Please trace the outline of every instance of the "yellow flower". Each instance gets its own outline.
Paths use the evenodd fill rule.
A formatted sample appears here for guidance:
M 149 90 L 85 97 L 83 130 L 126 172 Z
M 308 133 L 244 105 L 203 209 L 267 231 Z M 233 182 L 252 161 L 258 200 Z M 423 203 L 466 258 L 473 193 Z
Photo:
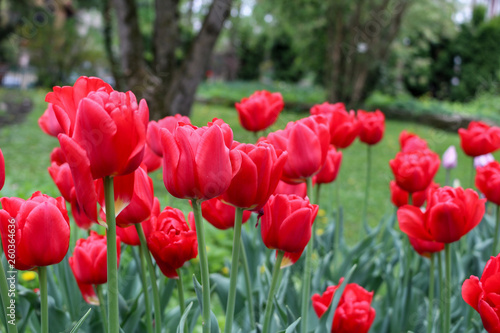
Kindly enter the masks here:
M 319 227 L 316 231 L 316 235 L 319 236 L 323 235 L 324 233 L 324 229 L 320 228 Z
M 32 271 L 26 271 L 28 272 L 23 272 L 21 275 L 21 279 L 25 281 L 30 281 L 35 279 L 36 275 L 36 273 Z
M 224 275 L 228 275 L 229 274 L 229 270 L 228 267 L 224 267 L 222 268 L 222 272 Z
M 260 273 L 263 274 L 265 273 L 266 269 L 265 265 L 261 265 L 260 269 Z
M 318 211 L 318 215 L 319 217 L 323 217 L 326 216 L 326 211 L 323 209 L 319 209 Z

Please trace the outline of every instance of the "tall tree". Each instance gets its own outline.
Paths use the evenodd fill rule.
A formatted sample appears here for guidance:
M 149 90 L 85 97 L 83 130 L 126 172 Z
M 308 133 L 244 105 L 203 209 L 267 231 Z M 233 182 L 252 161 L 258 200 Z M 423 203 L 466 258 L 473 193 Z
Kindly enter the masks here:
M 180 0 L 155 0 L 155 18 L 153 26 L 153 60 L 152 65 L 148 65 L 143 56 L 144 46 L 138 20 L 138 12 L 135 0 L 112 0 L 117 14 L 120 45 L 121 62 L 124 80 L 128 88 L 147 100 L 152 116 L 156 118 L 177 113 L 189 115 L 193 103 L 196 90 L 203 77 L 208 65 L 212 51 L 230 11 L 232 0 L 213 0 L 205 17 L 201 28 L 190 44 L 183 59 L 181 61 L 175 56 L 180 44 L 180 18 L 179 12 Z

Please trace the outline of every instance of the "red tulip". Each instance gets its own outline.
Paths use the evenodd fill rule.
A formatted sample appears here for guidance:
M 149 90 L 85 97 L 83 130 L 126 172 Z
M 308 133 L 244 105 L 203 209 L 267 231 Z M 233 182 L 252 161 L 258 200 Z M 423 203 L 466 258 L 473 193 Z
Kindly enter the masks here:
M 0 190 L 2 189 L 5 183 L 5 164 L 3 154 L 0 148 Z
M 474 190 L 470 189 L 454 188 L 447 186 L 430 191 L 425 214 L 417 207 L 407 205 L 399 208 L 397 213 L 400 229 L 409 236 L 429 241 L 435 241 L 443 243 L 451 243 L 457 241 L 480 223 L 485 211 L 485 199 L 479 199 L 478 195 Z
M 201 204 L 202 216 L 211 224 L 218 229 L 224 230 L 234 227 L 235 213 L 235 207 L 224 203 L 223 203 L 219 197 L 202 202 Z M 250 217 L 251 213 L 250 211 L 243 211 L 243 223 L 247 222 Z
M 476 176 L 475 181 L 476 187 L 484 194 L 488 201 L 495 203 L 496 205 L 500 205 L 500 163 L 493 161 L 486 165 L 487 166 L 477 168 Z
M 49 110 L 51 106 L 55 117 L 63 133 L 69 136 L 72 136 L 75 125 L 75 121 L 77 117 L 77 111 L 80 101 L 92 92 L 101 91 L 108 93 L 113 91 L 112 87 L 99 78 L 93 77 L 79 77 L 73 86 L 55 87 L 53 88 L 53 92 L 48 93 L 46 96 L 45 101 L 49 103 Z M 48 130 L 52 126 L 52 128 L 47 134 L 56 136 L 55 124 L 52 116 L 50 112 L 46 115 L 42 116 L 43 120 L 40 120 Z M 46 122 L 49 121 L 50 125 Z
M 75 248 L 73 252 L 73 256 L 69 258 L 69 264 L 77 281 L 83 284 L 103 284 L 107 282 L 107 245 L 106 236 L 97 234 L 96 232 L 91 230 L 90 235 L 87 239 L 78 239 Z M 117 256 L 118 264 L 119 266 L 120 252 L 120 240 L 117 236 Z
M 85 301 L 86 302 L 91 305 L 99 306 L 100 304 L 98 297 L 92 284 L 86 284 L 80 283 L 77 279 L 77 284 L 80 291 Z
M 229 150 L 225 143 L 223 131 L 219 125 L 213 124 L 212 126 L 197 128 L 191 125 L 179 125 L 172 134 L 166 129 L 161 129 L 161 137 L 163 148 L 163 177 L 165 186 L 169 193 L 178 198 L 184 198 L 206 200 L 219 196 L 229 187 L 232 176 L 232 166 L 229 154 Z
M 311 236 L 311 228 L 318 211 L 318 206 L 310 204 L 309 200 L 295 195 L 286 195 L 280 194 L 275 196 L 271 196 L 264 208 L 264 214 L 261 219 L 261 234 L 265 245 L 269 248 L 293 253 L 302 252 L 308 243 Z
M 406 153 L 402 152 L 398 153 L 394 159 L 390 161 L 390 166 L 395 177 L 396 182 L 399 187 L 404 190 L 411 193 L 425 190 L 429 186 L 433 179 L 439 168 L 440 162 L 439 156 L 435 153 L 429 150 L 418 150 L 420 151 L 408 152 Z
M 198 253 L 198 244 L 194 227 L 194 217 L 191 212 L 189 218 L 191 226 L 191 230 L 186 221 L 184 215 L 179 209 L 168 207 L 158 216 L 153 231 L 148 239 L 148 246 L 163 274 L 169 278 L 178 278 L 177 269 L 181 268 L 185 262 L 196 257 Z
M 273 194 L 277 195 L 278 194 L 294 194 L 300 197 L 305 198 L 307 195 L 307 187 L 306 183 L 290 184 L 280 180 Z
M 351 283 L 346 285 L 335 312 L 331 332 L 338 333 L 367 333 L 369 330 L 375 318 L 375 310 L 370 306 L 373 298 L 373 292 L 369 292 L 357 284 Z M 341 278 L 337 286 L 329 286 L 322 295 L 314 294 L 311 299 L 316 314 L 320 317 L 326 312 L 332 301 L 336 291 L 345 279 Z
M 346 112 L 346 109 L 345 104 L 340 102 L 338 103 L 331 104 L 327 102 L 322 103 L 324 104 L 317 104 L 313 106 L 310 110 L 310 114 L 313 115 L 324 115 L 328 117 L 332 116 L 335 112 Z
M 53 149 L 50 155 L 50 159 L 51 163 L 54 162 L 58 165 L 62 165 L 63 163 L 67 163 L 65 155 L 63 151 L 60 147 L 57 147 Z
M 207 123 L 207 127 L 209 128 L 215 125 L 219 127 L 220 127 L 221 130 L 223 134 L 224 140 L 225 145 L 230 149 L 232 148 L 233 142 L 233 132 L 230 126 L 221 119 L 215 118 L 214 117 L 212 121 Z
M 254 92 L 250 97 L 246 97 L 241 100 L 240 103 L 236 103 L 235 106 L 238 112 L 240 122 L 243 128 L 249 131 L 257 132 L 266 129 L 274 123 L 277 119 L 284 106 L 282 95 L 279 93 L 272 93 L 264 90 Z
M 59 263 L 67 253 L 69 246 L 70 231 L 69 220 L 63 197 L 55 199 L 36 191 L 28 200 L 4 197 L 0 199 L 3 208 L 0 212 L 0 230 L 4 252 L 9 262 L 13 264 L 18 270 L 25 270 L 40 266 L 47 266 Z
M 81 205 L 78 201 L 74 187 L 71 193 L 71 198 L 70 202 L 71 206 L 71 212 L 75 222 L 78 227 L 82 229 L 87 230 L 91 227 L 94 222 L 97 222 L 97 216 L 91 219 L 85 213 Z M 97 206 L 97 200 L 93 202 L 93 206 Z
M 482 122 L 471 121 L 467 129 L 459 129 L 458 132 L 460 137 L 462 150 L 469 156 L 474 157 L 494 152 L 500 148 L 500 128 L 495 126 L 490 126 Z
M 500 314 L 498 310 L 500 307 L 500 291 L 498 287 L 499 286 L 500 272 L 500 255 L 493 257 L 486 263 L 481 279 L 473 275 L 462 284 L 462 296 L 465 302 L 475 309 L 480 314 L 483 325 L 486 331 L 490 333 L 496 333 L 500 332 Z
M 117 226 L 116 232 L 118 237 L 120 237 L 121 241 L 127 245 L 136 246 L 140 246 L 140 240 L 136 230 L 136 228 L 133 224 L 132 226 L 124 227 Z M 154 223 L 156 223 L 156 219 L 160 213 L 160 204 L 159 200 L 155 196 L 154 200 L 153 207 L 151 211 L 151 218 L 141 223 L 146 239 L 148 238 L 152 231 Z
M 289 183 L 298 183 L 303 182 L 308 178 L 318 173 L 325 163 L 327 157 L 329 144 L 329 134 L 327 124 L 327 119 L 323 116 L 312 116 L 288 123 L 285 130 L 279 130 L 268 135 L 267 140 L 278 149 L 287 151 L 288 157 L 283 170 L 282 179 Z
M 275 189 L 281 176 L 287 157 L 287 153 L 280 150 L 275 150 L 274 146 L 265 141 L 261 141 L 255 145 L 251 144 L 240 144 L 234 141 L 233 146 L 230 152 L 233 161 L 238 161 L 233 167 L 233 176 L 229 187 L 220 197 L 223 202 L 230 204 L 236 207 L 257 211 L 263 207 Z
M 360 141 L 369 145 L 373 145 L 379 142 L 383 137 L 385 129 L 385 116 L 379 109 L 374 112 L 367 112 L 363 110 L 358 110 L 357 114 L 357 118 L 359 122 L 360 126 L 360 131 L 359 135 Z
M 347 148 L 355 139 L 358 136 L 360 129 L 359 123 L 355 116 L 354 111 L 347 112 L 343 103 L 330 104 L 326 102 L 320 105 L 315 105 L 311 110 L 311 114 L 322 114 L 327 116 L 329 120 L 330 136 L 330 141 L 336 148 Z
M 57 137 L 57 135 L 64 132 L 58 121 L 56 116 L 54 112 L 53 105 L 49 103 L 48 107 L 38 121 L 39 126 L 42 130 L 42 131 L 51 136 Z
M 430 258 L 431 254 L 433 253 L 442 251 L 445 247 L 445 244 L 443 243 L 432 241 L 423 240 L 418 238 L 410 237 L 409 235 L 409 241 L 412 246 L 416 252 L 422 256 L 429 258 Z
M 57 162 L 52 162 L 50 167 L 48 169 L 50 175 L 57 187 L 63 197 L 66 201 L 71 202 L 71 193 L 74 188 L 74 185 L 70 167 L 68 163 L 65 163 L 58 165 Z
M 163 156 L 163 152 L 161 144 L 161 137 L 160 132 L 163 127 L 170 132 L 173 133 L 175 129 L 179 123 L 186 124 L 191 124 L 189 117 L 177 114 L 174 116 L 168 116 L 164 118 L 157 121 L 150 121 L 148 125 L 147 134 L 147 142 L 152 151 L 158 156 L 161 157 Z
M 404 129 L 400 134 L 399 139 L 401 150 L 401 152 L 412 152 L 420 150 L 424 150 L 428 149 L 428 146 L 426 141 L 417 135 L 413 133 L 408 132 Z
M 395 181 L 391 181 L 390 183 L 391 199 L 392 203 L 398 208 L 408 204 L 409 198 L 409 193 L 398 186 Z M 439 187 L 439 185 L 433 182 L 424 190 L 412 193 L 412 205 L 416 207 L 421 207 L 425 202 L 427 198 L 428 193 L 430 189 L 435 189 Z
M 342 158 L 342 151 L 337 151 L 333 145 L 330 145 L 329 148 L 327 158 L 325 163 L 319 172 L 319 173 L 315 175 L 315 182 L 318 184 L 325 184 L 333 182 L 336 178 L 340 169 Z
M 116 226 L 125 227 L 134 224 L 140 223 L 150 218 L 154 200 L 154 189 L 152 179 L 148 176 L 145 168 L 141 166 L 133 173 L 128 175 L 115 177 L 114 184 L 115 207 L 116 221 Z M 97 180 L 97 189 L 100 206 L 105 207 L 104 189 L 102 179 Z M 103 220 L 107 219 L 103 210 L 101 214 Z
M 147 143 L 145 147 L 144 157 L 142 162 L 146 168 L 148 173 L 154 172 L 155 171 L 161 167 L 162 162 L 162 158 L 155 154 L 151 149 Z

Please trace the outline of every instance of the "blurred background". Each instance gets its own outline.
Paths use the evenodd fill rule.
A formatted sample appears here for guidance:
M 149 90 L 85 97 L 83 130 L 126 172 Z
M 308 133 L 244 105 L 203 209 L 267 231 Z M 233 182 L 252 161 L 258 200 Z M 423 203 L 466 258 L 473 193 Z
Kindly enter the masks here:
M 500 0 L 385 0 L 368 1 L 330 0 L 75 0 L 0 0 L 0 81 L 3 88 L 24 89 L 39 87 L 47 90 L 56 85 L 72 85 L 80 75 L 99 76 L 120 90 L 132 90 L 140 97 L 147 98 L 153 118 L 159 118 L 174 113 L 190 114 L 194 101 L 230 105 L 260 88 L 283 92 L 288 110 L 307 111 L 311 105 L 325 101 L 346 103 L 349 108 L 383 109 L 390 117 L 458 114 L 497 120 L 500 113 Z

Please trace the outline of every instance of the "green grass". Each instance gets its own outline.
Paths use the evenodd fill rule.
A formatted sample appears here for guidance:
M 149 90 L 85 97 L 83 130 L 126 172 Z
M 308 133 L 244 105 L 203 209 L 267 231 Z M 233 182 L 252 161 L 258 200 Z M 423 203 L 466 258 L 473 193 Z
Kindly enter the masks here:
M 59 144 L 57 140 L 44 134 L 38 127 L 38 119 L 46 107 L 44 100 L 45 91 L 29 91 L 35 103 L 34 110 L 23 123 L 0 128 L 0 146 L 4 155 L 6 166 L 6 183 L 1 196 L 15 196 L 27 199 L 34 192 L 39 190 L 52 196 L 58 196 L 59 194 L 46 169 L 50 164 L 50 151 Z M 449 145 L 456 145 L 459 157 L 459 167 L 452 172 L 452 177 L 460 179 L 463 186 L 469 186 L 471 160 L 463 154 L 459 147 L 458 135 L 407 122 L 387 121 L 385 138 L 373 148 L 372 185 L 370 202 L 368 211 L 370 224 L 375 226 L 385 214 L 392 213 L 394 209 L 390 201 L 389 181 L 393 179 L 388 163 L 399 150 L 398 136 L 401 131 L 405 129 L 416 133 L 427 140 L 431 149 L 442 155 Z M 344 213 L 346 242 L 353 244 L 362 237 L 362 209 L 364 194 L 366 171 L 366 146 L 357 140 L 354 144 L 343 151 L 343 160 L 339 176 L 340 188 L 340 198 Z M 237 113 L 233 108 L 196 104 L 191 117 L 193 124 L 200 126 L 216 117 L 224 119 L 234 130 L 234 139 L 241 142 L 255 142 L 253 134 L 243 130 L 238 121 Z M 215 267 L 220 270 L 224 265 L 224 256 L 219 256 L 220 250 L 231 246 L 231 237 L 226 233 L 220 233 L 209 225 L 207 234 L 216 242 L 209 248 Z M 180 200 L 169 196 L 163 184 L 161 170 L 151 175 L 155 185 L 155 192 L 162 204 L 180 208 L 187 214 L 190 208 L 186 200 Z M 328 214 L 332 213 L 336 204 L 334 197 L 334 184 L 322 186 L 320 205 L 324 210 L 318 220 L 320 224 L 326 223 Z M 268 131 L 273 131 L 284 127 L 289 122 L 308 115 L 283 112 L 278 120 Z M 444 184 L 444 171 L 440 170 L 436 177 L 438 183 Z

